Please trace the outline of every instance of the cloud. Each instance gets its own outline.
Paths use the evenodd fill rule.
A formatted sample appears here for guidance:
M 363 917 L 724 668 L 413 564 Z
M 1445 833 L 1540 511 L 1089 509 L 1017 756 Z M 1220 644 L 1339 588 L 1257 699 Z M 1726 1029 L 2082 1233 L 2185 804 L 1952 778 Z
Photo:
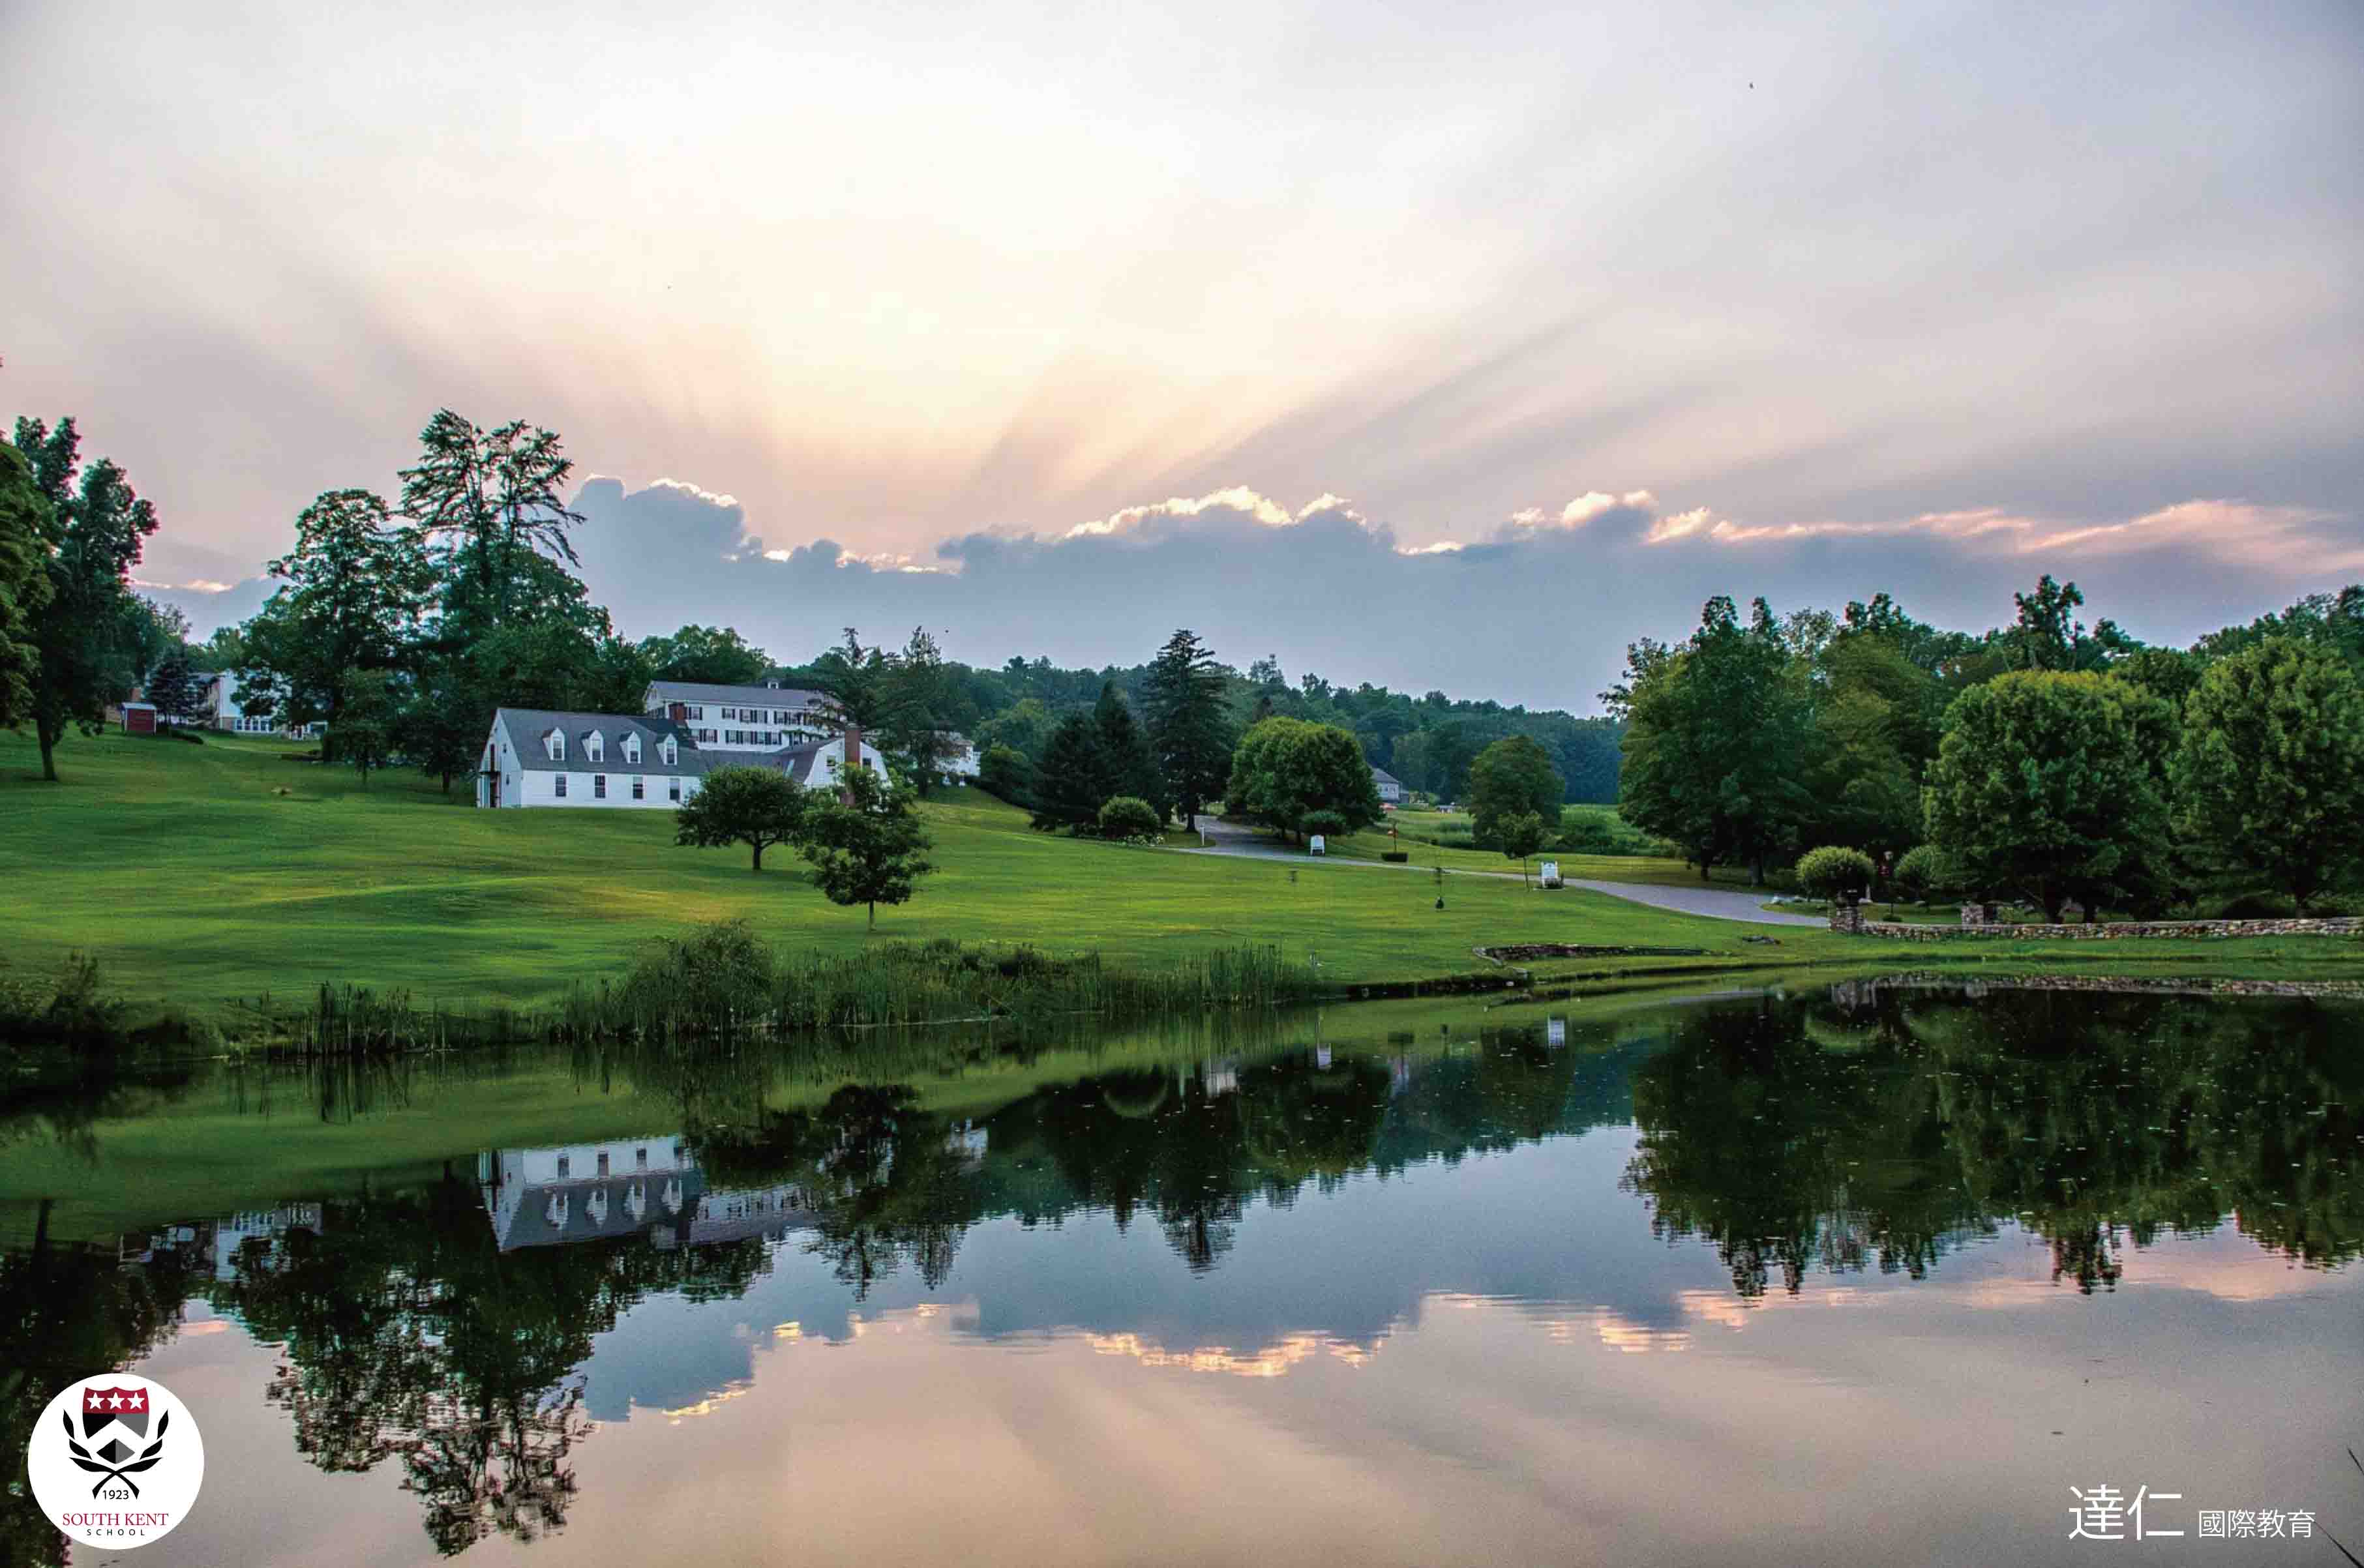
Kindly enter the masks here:
M 2358 520 L 2322 509 L 2196 500 L 2124 519 L 2049 519 L 1990 506 L 1861 521 L 1746 522 L 1705 505 L 1668 505 L 1650 489 L 1589 490 L 1415 545 L 1333 491 L 1298 504 L 1243 484 L 1129 506 L 1051 532 L 979 528 L 945 537 L 927 557 L 853 550 L 827 533 L 795 545 L 732 498 L 683 484 L 633 489 L 604 478 L 584 487 L 582 552 L 591 584 L 633 636 L 670 630 L 686 620 L 728 621 L 785 660 L 807 659 L 850 624 L 884 640 L 916 624 L 934 629 L 952 656 L 992 665 L 1016 654 L 1090 667 L 1143 660 L 1173 627 L 1193 627 L 1236 665 L 1270 652 L 1293 673 L 1589 712 L 1634 637 L 1683 635 L 1711 595 L 1766 595 L 1779 608 L 1836 605 L 1886 589 L 1924 618 L 1976 629 L 2008 618 L 2012 595 L 2045 571 L 2078 578 L 2094 609 L 2145 637 L 2175 643 L 2328 584 L 2326 563 L 2358 560 Z

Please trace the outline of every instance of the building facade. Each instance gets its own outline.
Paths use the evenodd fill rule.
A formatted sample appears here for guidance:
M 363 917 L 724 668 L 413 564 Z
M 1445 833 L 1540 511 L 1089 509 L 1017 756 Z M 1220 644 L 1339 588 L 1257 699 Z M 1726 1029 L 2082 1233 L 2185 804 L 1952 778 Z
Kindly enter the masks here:
M 700 748 L 708 751 L 775 751 L 822 740 L 836 732 L 822 693 L 775 684 L 742 686 L 658 681 L 650 684 L 644 697 L 644 712 L 679 725 Z
M 703 775 L 728 761 L 747 762 L 747 757 L 719 758 L 691 742 L 679 727 L 653 715 L 622 716 L 502 707 L 496 712 L 478 766 L 477 806 L 489 808 L 553 807 L 672 809 L 693 796 Z

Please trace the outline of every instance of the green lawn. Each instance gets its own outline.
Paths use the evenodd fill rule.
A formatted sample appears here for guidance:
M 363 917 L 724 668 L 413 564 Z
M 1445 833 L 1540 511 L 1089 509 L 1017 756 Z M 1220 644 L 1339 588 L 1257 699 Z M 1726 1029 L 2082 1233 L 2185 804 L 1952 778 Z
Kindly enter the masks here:
M 421 1002 L 536 1004 L 620 969 L 639 943 L 707 919 L 743 915 L 781 947 L 850 948 L 865 940 L 862 912 L 831 906 L 808 886 L 799 862 L 775 850 L 763 874 L 750 874 L 744 851 L 677 849 L 663 811 L 480 811 L 409 773 L 380 773 L 365 793 L 351 773 L 292 761 L 281 742 L 213 735 L 202 745 L 113 734 L 61 747 L 61 784 L 41 784 L 29 739 L 0 732 L 0 861 L 10 894 L 0 912 L 0 978 L 47 975 L 71 950 L 95 955 L 110 988 L 142 1005 L 176 1005 L 195 1016 L 234 1022 L 242 999 L 300 1000 L 321 982 L 407 988 Z M 1869 968 L 1957 963 L 2191 970 L 2263 975 L 2354 973 L 2357 945 L 2305 939 L 2237 943 L 1892 944 L 1794 929 L 1778 931 L 1779 947 L 1743 942 L 1748 926 L 1667 914 L 1585 891 L 1531 894 L 1511 880 L 1449 878 L 1441 912 L 1430 879 L 1388 872 L 1168 853 L 1035 834 L 1002 803 L 963 790 L 926 806 L 940 868 L 909 906 L 880 912 L 879 936 L 1020 942 L 1154 965 L 1215 944 L 1273 943 L 1341 981 L 1411 980 L 1480 968 L 1474 947 L 1511 941 L 1701 947 L 1699 960 L 1586 961 L 1585 973 L 1818 963 Z M 1567 874 L 1638 880 L 1667 864 L 1562 857 Z M 1501 857 L 1471 853 L 1452 860 L 1500 870 Z

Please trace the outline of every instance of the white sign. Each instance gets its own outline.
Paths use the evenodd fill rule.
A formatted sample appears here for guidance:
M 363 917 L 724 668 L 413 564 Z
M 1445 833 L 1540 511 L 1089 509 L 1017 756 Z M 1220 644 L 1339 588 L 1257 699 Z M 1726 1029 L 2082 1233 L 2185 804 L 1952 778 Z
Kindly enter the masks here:
M 1322 855 L 1326 853 L 1324 835 L 1316 834 L 1310 837 L 1309 845 L 1309 852 L 1315 855 Z
M 1558 886 L 1562 884 L 1559 864 L 1556 861 L 1541 862 L 1540 870 L 1540 879 L 1543 885 L 1546 887 Z

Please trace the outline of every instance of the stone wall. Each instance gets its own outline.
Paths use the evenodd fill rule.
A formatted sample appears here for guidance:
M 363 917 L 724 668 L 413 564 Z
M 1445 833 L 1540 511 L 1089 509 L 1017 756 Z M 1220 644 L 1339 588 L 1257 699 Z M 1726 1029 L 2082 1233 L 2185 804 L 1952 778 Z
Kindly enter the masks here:
M 1840 906 L 1830 911 L 1830 929 L 1843 933 L 1929 941 L 1967 938 L 2003 940 L 2114 940 L 2133 938 L 2221 939 L 2282 936 L 2364 937 L 2364 917 L 2287 918 L 2044 924 L 1984 923 L 1937 925 L 1868 920 L 1862 906 Z

